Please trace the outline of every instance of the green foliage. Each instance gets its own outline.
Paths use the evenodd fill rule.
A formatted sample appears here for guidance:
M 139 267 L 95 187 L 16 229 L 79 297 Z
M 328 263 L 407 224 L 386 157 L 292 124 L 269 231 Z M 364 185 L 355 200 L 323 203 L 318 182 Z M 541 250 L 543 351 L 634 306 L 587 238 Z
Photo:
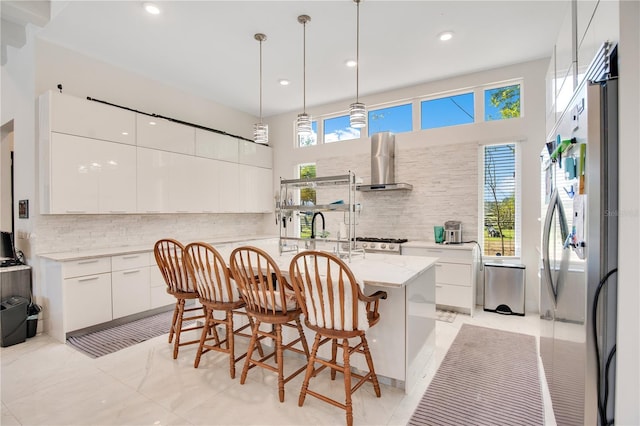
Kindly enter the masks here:
M 505 87 L 492 93 L 490 101 L 493 106 L 499 109 L 502 119 L 520 117 L 520 85 L 514 85 L 512 86 Z

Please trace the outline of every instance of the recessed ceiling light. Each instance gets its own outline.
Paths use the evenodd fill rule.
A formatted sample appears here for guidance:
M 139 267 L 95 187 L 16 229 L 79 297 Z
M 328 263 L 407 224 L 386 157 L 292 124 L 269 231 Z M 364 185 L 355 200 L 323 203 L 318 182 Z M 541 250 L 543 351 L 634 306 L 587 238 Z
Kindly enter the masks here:
M 451 31 L 446 31 L 439 34 L 438 37 L 440 41 L 447 41 L 453 38 L 453 32 Z
M 286 79 L 282 79 L 278 80 L 279 84 L 283 86 L 286 86 L 290 84 L 290 81 Z
M 125 136 L 129 134 L 128 132 L 122 132 L 122 135 L 126 135 Z
M 345 63 L 346 66 L 349 67 L 355 67 L 357 64 L 358 63 L 354 60 L 347 60 Z
M 154 125 L 156 125 L 156 122 L 152 121 L 150 121 L 149 124 L 153 126 Z
M 148 2 L 145 2 L 143 5 L 144 9 L 149 13 L 153 15 L 157 15 L 160 14 L 160 10 L 158 6 L 156 4 Z

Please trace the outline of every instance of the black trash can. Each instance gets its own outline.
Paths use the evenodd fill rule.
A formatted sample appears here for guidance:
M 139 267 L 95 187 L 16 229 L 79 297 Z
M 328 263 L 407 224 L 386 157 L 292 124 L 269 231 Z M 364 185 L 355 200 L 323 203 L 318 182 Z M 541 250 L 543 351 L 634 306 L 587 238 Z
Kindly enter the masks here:
M 27 310 L 27 338 L 31 338 L 35 336 L 37 331 L 38 314 L 41 312 L 42 308 L 41 306 L 33 303 L 29 303 Z
M 11 296 L 0 301 L 0 346 L 5 347 L 24 342 L 26 339 L 27 329 L 26 325 L 27 317 L 27 308 L 29 304 L 29 299 L 19 296 Z

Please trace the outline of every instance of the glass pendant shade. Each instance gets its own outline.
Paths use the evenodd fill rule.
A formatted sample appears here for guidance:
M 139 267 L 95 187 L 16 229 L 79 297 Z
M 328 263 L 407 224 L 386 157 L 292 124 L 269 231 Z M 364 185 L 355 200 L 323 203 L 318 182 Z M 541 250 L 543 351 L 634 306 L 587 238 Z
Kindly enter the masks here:
M 349 110 L 350 110 L 350 127 L 355 128 L 362 128 L 366 126 L 367 117 L 367 113 L 366 108 L 364 104 L 359 102 L 351 103 Z
M 304 113 L 298 114 L 296 125 L 297 133 L 300 136 L 309 136 L 312 132 L 312 123 L 311 118 L 308 114 Z
M 261 122 L 259 123 L 254 124 L 254 142 L 261 144 L 268 144 L 269 140 L 268 139 L 268 124 L 265 124 Z

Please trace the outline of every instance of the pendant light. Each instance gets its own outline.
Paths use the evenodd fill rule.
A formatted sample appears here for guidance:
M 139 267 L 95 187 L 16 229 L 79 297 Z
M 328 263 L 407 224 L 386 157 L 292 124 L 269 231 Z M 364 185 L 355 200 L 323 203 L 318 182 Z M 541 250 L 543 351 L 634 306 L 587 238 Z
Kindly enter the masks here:
M 268 144 L 268 124 L 263 123 L 262 116 L 262 42 L 267 40 L 266 35 L 261 33 L 256 33 L 254 37 L 260 44 L 260 57 L 259 64 L 260 85 L 259 83 L 260 91 L 260 119 L 259 123 L 254 124 L 254 142 L 261 144 Z
M 367 112 L 364 103 L 359 102 L 359 67 L 360 63 L 359 58 L 359 24 L 360 20 L 359 15 L 359 9 L 361 0 L 352 0 L 356 3 L 357 9 L 357 23 L 356 58 L 356 102 L 351 104 L 349 109 L 350 121 L 350 126 L 353 128 L 362 128 L 366 126 L 367 118 Z
M 306 24 L 312 19 L 307 15 L 299 15 L 297 21 L 303 25 L 303 112 L 298 115 L 296 124 L 297 134 L 299 136 L 309 136 L 312 132 L 312 128 L 311 117 L 306 112 Z

